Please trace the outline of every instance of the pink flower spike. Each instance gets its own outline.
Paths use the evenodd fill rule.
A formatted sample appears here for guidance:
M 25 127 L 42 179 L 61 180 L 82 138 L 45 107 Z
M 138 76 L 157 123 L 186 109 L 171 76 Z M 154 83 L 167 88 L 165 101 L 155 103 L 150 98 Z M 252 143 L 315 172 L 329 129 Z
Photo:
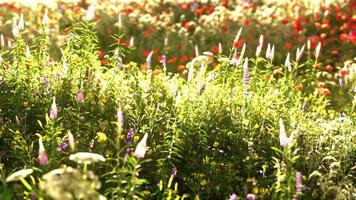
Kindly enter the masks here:
M 48 157 L 45 150 L 42 139 L 42 137 L 40 137 L 39 140 L 39 156 L 38 154 L 39 165 L 43 166 L 48 164 Z
M 50 111 L 50 118 L 53 120 L 57 118 L 57 113 L 58 113 L 56 104 L 55 97 L 53 97 L 53 101 Z

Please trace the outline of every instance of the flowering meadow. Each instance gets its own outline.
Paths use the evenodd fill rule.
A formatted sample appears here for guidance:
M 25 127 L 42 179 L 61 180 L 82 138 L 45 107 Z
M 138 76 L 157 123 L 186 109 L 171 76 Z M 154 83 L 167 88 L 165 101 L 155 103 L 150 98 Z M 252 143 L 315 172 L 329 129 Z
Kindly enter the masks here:
M 81 199 L 85 200 L 124 199 L 218 199 L 316 200 L 325 199 L 356 200 L 356 2 L 352 0 L 319 1 L 237 0 L 180 0 L 112 1 L 107 0 L 87 1 L 83 0 L 48 4 L 0 3 L 0 199 L 61 200 Z

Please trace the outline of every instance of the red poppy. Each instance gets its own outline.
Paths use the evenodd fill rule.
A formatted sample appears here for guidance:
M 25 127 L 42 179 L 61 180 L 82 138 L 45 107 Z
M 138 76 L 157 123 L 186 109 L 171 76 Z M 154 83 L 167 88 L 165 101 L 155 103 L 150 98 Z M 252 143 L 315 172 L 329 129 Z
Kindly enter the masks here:
M 325 87 L 325 83 L 323 82 L 319 82 L 317 85 L 318 88 L 324 88 Z
M 107 65 L 108 64 L 108 60 L 104 59 L 102 60 L 101 61 L 102 66 L 103 65 Z
M 284 46 L 286 49 L 291 49 L 293 46 L 293 44 L 289 42 L 286 42 Z
M 170 64 L 175 63 L 177 60 L 177 58 L 175 57 L 168 59 L 167 63 Z
M 160 69 L 156 69 L 153 71 L 153 75 L 158 75 L 162 72 L 161 71 Z
M 186 62 L 188 60 L 188 56 L 184 55 L 182 55 L 179 60 L 181 62 Z
M 143 53 L 144 56 L 147 57 L 149 55 L 151 51 L 149 50 L 144 50 Z
M 240 41 L 234 42 L 233 47 L 233 49 L 237 49 L 243 46 L 244 41 L 242 40 L 238 40 Z
M 320 94 L 326 96 L 332 93 L 331 92 L 330 90 L 326 88 L 322 88 L 320 91 Z
M 325 69 L 326 71 L 330 72 L 334 69 L 332 65 L 331 66 L 330 64 L 326 66 Z
M 340 34 L 339 39 L 344 42 L 348 40 L 349 38 L 347 34 L 343 33 L 344 34 Z
M 98 57 L 99 59 L 103 59 L 105 55 L 105 51 L 103 50 L 99 50 L 98 53 Z
M 340 76 L 344 77 L 348 75 L 349 75 L 349 70 L 345 69 L 341 69 L 339 72 Z
M 215 45 L 217 46 L 213 46 L 212 49 L 211 49 L 214 54 L 218 54 L 219 52 L 219 46 Z
M 176 70 L 179 71 L 184 71 L 186 69 L 184 65 L 180 65 L 176 67 Z

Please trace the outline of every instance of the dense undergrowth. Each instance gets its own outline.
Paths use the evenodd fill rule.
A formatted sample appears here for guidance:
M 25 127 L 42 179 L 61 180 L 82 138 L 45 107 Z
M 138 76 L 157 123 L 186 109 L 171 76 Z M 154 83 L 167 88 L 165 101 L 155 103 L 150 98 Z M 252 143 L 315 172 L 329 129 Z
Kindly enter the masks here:
M 50 47 L 53 43 L 47 33 L 48 24 L 43 22 L 29 48 L 22 37 L 27 31 L 20 29 L 15 35 L 13 47 L 1 51 L 0 84 L 0 164 L 1 176 L 0 199 L 207 199 L 346 199 L 355 199 L 355 135 L 356 126 L 355 65 L 350 61 L 340 69 L 349 72 L 339 76 L 344 81 L 342 85 L 332 84 L 337 92 L 334 98 L 345 99 L 344 104 L 333 104 L 329 96 L 330 91 L 319 78 L 321 73 L 316 67 L 319 51 L 305 45 L 300 53 L 300 60 L 288 57 L 283 64 L 276 64 L 270 50 L 266 57 L 264 50 L 251 58 L 245 57 L 243 48 L 232 48 L 230 52 L 213 54 L 205 52 L 199 55 L 187 64 L 187 74 L 169 73 L 165 57 L 159 64 L 152 64 L 152 53 L 148 56 L 145 64 L 123 61 L 123 57 L 131 55 L 123 45 L 115 44 L 105 66 L 97 57 L 99 46 L 95 22 L 77 20 L 70 29 L 58 59 L 51 58 Z M 255 51 L 256 47 L 247 45 L 248 51 Z M 212 67 L 214 61 L 218 66 Z

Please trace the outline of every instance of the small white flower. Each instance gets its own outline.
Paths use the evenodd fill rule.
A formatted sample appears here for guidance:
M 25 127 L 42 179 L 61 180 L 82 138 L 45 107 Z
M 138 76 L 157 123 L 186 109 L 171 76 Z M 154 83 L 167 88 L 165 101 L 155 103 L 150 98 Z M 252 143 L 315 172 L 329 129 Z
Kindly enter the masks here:
M 89 21 L 93 19 L 94 19 L 95 15 L 95 7 L 92 5 L 91 4 L 88 8 L 85 18 L 85 20 Z
M 285 61 L 285 65 L 290 73 L 292 70 L 290 60 L 290 53 L 288 53 Z
M 133 35 L 130 39 L 129 43 L 129 47 L 133 48 L 135 44 L 134 45 L 135 41 Z
M 6 178 L 6 182 L 8 182 L 17 181 L 27 177 L 29 175 L 33 173 L 33 170 L 31 169 L 24 169 L 17 171 L 10 175 Z
M 320 53 L 321 47 L 321 43 L 319 42 L 316 48 L 315 56 L 317 60 L 318 58 Z
M 218 48 L 218 53 L 221 54 L 222 54 L 223 48 L 222 50 L 222 45 L 219 41 Z
M 146 132 L 144 136 L 138 144 L 135 150 L 134 155 L 139 159 L 145 158 L 144 157 L 147 150 L 147 141 L 148 135 Z
M 264 40 L 264 36 L 262 35 L 260 35 L 259 39 L 259 43 L 256 50 L 256 57 L 260 57 L 259 56 L 262 50 Z
M 47 25 L 48 21 L 48 11 L 46 10 L 43 16 L 42 20 L 42 24 L 43 26 Z
M 71 154 L 69 157 L 69 159 L 74 161 L 80 164 L 90 164 L 96 162 L 102 161 L 103 163 L 105 160 L 105 159 L 102 155 L 94 153 L 84 152 L 77 152 L 79 153 Z
M 285 127 L 282 119 L 279 119 L 279 126 L 280 128 L 279 133 L 280 145 L 285 148 L 288 146 L 292 139 L 292 137 L 288 137 L 286 133 Z

